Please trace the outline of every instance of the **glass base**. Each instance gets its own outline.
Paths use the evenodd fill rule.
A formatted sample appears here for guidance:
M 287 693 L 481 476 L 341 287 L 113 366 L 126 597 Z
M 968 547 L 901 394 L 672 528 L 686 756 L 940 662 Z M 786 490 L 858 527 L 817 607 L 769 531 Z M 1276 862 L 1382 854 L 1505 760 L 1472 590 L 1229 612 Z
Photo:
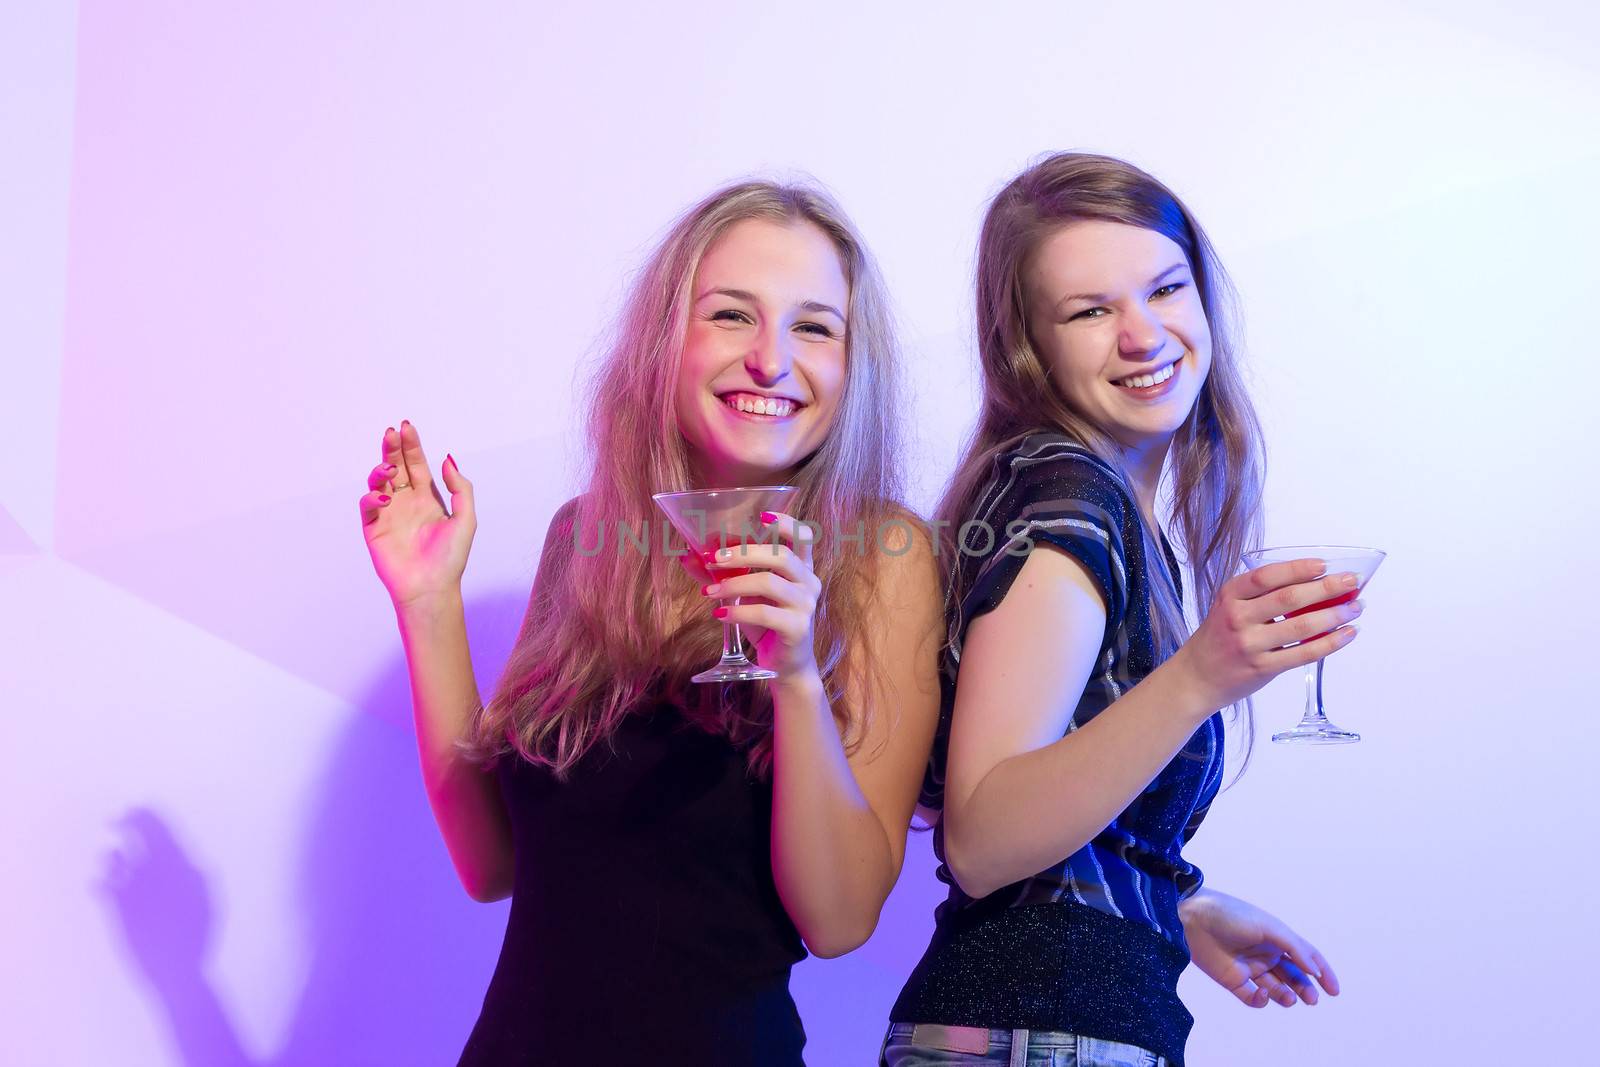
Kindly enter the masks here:
M 1272 735 L 1272 741 L 1277 743 L 1322 745 L 1355 743 L 1361 740 L 1360 735 L 1354 732 L 1340 729 L 1326 722 L 1318 723 L 1303 723 L 1293 729 Z
M 770 679 L 778 677 L 777 672 L 762 667 L 742 657 L 738 659 L 725 660 L 714 667 L 693 676 L 690 680 L 694 683 L 705 683 Z

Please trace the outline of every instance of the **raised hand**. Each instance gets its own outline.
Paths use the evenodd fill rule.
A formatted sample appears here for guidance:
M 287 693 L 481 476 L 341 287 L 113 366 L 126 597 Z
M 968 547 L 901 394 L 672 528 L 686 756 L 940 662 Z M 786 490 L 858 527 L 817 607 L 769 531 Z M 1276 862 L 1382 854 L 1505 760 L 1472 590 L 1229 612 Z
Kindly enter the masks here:
M 1339 982 L 1330 965 L 1317 949 L 1274 916 L 1242 900 L 1213 890 L 1203 888 L 1179 907 L 1194 964 L 1248 1006 L 1262 1008 L 1270 999 L 1287 1008 L 1300 1001 L 1313 1006 L 1320 998 L 1313 977 L 1329 995 L 1339 995 Z
M 1301 559 L 1272 564 L 1239 574 L 1220 588 L 1209 613 L 1173 658 L 1185 666 L 1197 691 L 1206 695 L 1208 707 L 1223 707 L 1249 696 L 1283 671 L 1311 663 L 1348 645 L 1358 632 L 1350 623 L 1360 615 L 1365 605 L 1359 600 L 1289 618 L 1291 613 L 1350 593 L 1359 586 L 1356 575 L 1344 573 L 1324 575 L 1325 563 L 1315 559 Z
M 440 469 L 450 499 L 448 507 L 430 472 L 417 429 L 404 419 L 399 430 L 389 426 L 382 440 L 382 462 L 369 472 L 368 491 L 360 500 L 364 536 L 378 575 L 397 607 L 433 595 L 458 591 L 476 526 L 472 485 L 457 469 L 450 455 Z

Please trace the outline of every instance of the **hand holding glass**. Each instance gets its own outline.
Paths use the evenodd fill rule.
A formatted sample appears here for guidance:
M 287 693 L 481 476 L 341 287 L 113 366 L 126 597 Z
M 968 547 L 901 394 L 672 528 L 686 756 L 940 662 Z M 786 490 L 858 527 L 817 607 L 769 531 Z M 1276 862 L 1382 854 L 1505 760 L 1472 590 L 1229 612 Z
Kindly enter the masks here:
M 722 547 L 740 546 L 757 537 L 762 511 L 779 511 L 797 490 L 794 486 L 781 485 L 677 492 L 654 494 L 653 498 L 691 549 L 701 556 Z M 756 665 L 745 656 L 738 624 L 724 622 L 723 654 L 717 665 L 692 677 L 691 682 L 700 683 L 776 678 L 776 672 Z M 733 577 L 749 572 L 739 568 L 724 568 L 718 572 L 721 577 Z M 740 598 L 732 596 L 731 605 L 737 606 Z
M 1291 612 L 1289 618 L 1354 601 L 1363 590 L 1385 557 L 1384 551 L 1361 547 L 1316 545 L 1267 548 L 1245 553 L 1242 560 L 1248 568 L 1255 569 L 1269 564 L 1307 558 L 1319 558 L 1325 561 L 1328 573 L 1349 572 L 1357 575 L 1357 587 L 1349 593 Z M 1279 743 L 1325 744 L 1353 743 L 1360 740 L 1360 734 L 1338 728 L 1328 720 L 1323 707 L 1322 684 L 1324 661 L 1320 659 L 1307 667 L 1307 699 L 1301 722 L 1294 729 L 1274 734 L 1272 740 Z

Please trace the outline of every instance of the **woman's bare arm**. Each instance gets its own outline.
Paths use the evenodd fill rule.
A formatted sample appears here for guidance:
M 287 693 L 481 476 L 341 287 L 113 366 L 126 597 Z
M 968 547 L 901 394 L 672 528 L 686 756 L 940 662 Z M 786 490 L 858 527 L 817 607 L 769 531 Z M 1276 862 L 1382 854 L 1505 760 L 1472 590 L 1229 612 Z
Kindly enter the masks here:
M 919 531 L 902 555 L 885 555 L 880 568 L 880 594 L 863 625 L 874 640 L 853 650 L 853 655 L 876 656 L 884 677 L 885 692 L 874 693 L 853 678 L 845 698 L 869 709 L 868 728 L 854 754 L 846 756 L 830 705 L 814 674 L 774 681 L 775 751 L 772 863 L 783 903 L 813 954 L 835 957 L 856 948 L 870 936 L 902 867 L 906 837 L 940 710 L 937 662 L 942 623 L 939 583 L 930 541 Z
M 969 625 L 955 701 L 946 787 L 945 843 L 951 871 L 968 896 L 981 897 L 1064 860 L 1097 835 L 1145 788 L 1215 710 L 1247 695 L 1278 673 L 1340 649 L 1354 636 L 1347 624 L 1360 609 L 1352 606 L 1323 609 L 1280 624 L 1272 619 L 1348 590 L 1339 574 L 1322 577 L 1321 561 L 1303 560 L 1249 572 L 1227 583 L 1198 631 L 1179 651 L 1085 725 L 1067 734 L 1067 727 L 1096 662 L 1106 620 L 1106 604 L 1085 566 L 1065 552 L 1040 541 L 999 605 Z
M 395 607 L 409 670 L 422 776 L 433 814 L 463 888 L 475 901 L 488 902 L 509 897 L 514 881 L 514 852 L 509 822 L 495 777 L 462 757 L 454 743 L 463 737 L 481 701 L 469 654 L 462 598 L 458 590 L 429 596 Z

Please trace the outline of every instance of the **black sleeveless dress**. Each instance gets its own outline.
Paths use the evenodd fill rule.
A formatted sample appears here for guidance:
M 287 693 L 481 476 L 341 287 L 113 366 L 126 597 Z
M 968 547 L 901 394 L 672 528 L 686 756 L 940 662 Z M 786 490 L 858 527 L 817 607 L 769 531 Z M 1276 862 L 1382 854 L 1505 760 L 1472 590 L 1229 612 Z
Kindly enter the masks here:
M 481 1012 L 460 1059 L 460 1067 L 612 1063 L 761 1065 L 765 1067 L 800 1064 L 805 1035 L 787 985 L 792 964 L 805 957 L 803 944 L 779 900 L 770 868 L 771 785 L 748 779 L 744 755 L 727 741 L 691 726 L 670 704 L 658 703 L 628 717 L 609 746 L 603 742 L 588 752 L 565 783 L 512 753 L 495 769 L 512 824 L 516 853 L 516 881 L 502 951 Z

